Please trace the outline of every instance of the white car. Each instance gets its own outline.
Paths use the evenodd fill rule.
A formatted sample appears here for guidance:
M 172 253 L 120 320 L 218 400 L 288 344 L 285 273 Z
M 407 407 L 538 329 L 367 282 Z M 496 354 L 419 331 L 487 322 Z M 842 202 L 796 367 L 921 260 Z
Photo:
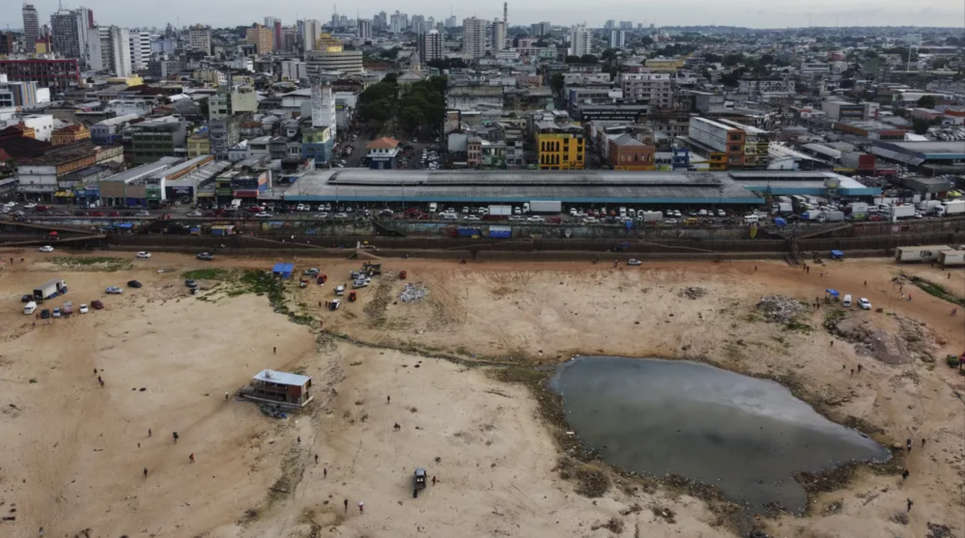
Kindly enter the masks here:
M 105 289 L 105 293 L 108 294 L 121 294 L 123 293 L 123 289 L 118 287 L 113 287 L 113 286 Z
M 136 254 L 136 258 L 143 259 L 150 259 L 151 257 L 151 253 L 149 252 L 141 251 Z
M 37 204 L 35 203 L 28 203 L 24 205 L 24 209 L 33 209 L 37 207 Z
M 254 215 L 257 218 L 270 218 L 271 216 L 271 214 L 266 212 L 260 212 Z
M 726 213 L 725 210 L 721 209 L 718 209 L 717 212 L 718 217 L 726 217 Z
M 86 314 L 89 312 L 88 305 L 86 304 L 81 304 L 79 307 L 79 313 L 82 314 Z
M 643 265 L 641 261 L 637 259 L 631 259 L 626 263 L 630 266 L 638 266 Z
M 477 221 L 481 220 L 479 216 L 470 214 L 465 217 L 466 220 L 473 221 Z
M 188 217 L 201 217 L 202 213 L 199 211 L 192 211 L 188 213 L 187 214 Z M 149 216 L 149 214 L 147 215 L 142 215 L 145 216 Z M 141 215 L 139 214 L 139 216 L 143 216 Z
M 873 307 L 872 306 L 870 302 L 867 298 L 859 298 L 858 302 L 858 306 L 862 309 L 865 310 L 869 310 Z
M 42 252 L 48 253 L 50 252 L 54 252 L 54 248 L 53 247 L 48 245 L 45 245 L 41 247 L 40 246 L 39 251 Z

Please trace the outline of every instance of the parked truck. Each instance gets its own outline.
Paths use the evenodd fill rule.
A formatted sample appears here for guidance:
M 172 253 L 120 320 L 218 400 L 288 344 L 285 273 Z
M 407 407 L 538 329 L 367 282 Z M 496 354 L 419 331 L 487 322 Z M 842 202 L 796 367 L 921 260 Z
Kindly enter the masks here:
M 562 201 L 530 201 L 530 212 L 535 213 L 549 213 L 558 214 L 562 213 Z
M 513 215 L 513 208 L 509 205 L 490 205 L 488 208 L 488 212 L 483 217 L 483 219 L 489 221 L 494 221 L 505 220 Z
M 917 204 L 917 210 L 923 214 L 927 214 L 934 213 L 936 208 L 942 205 L 942 202 L 939 200 L 925 200 L 927 201 L 922 201 Z
M 949 246 L 924 246 L 902 247 L 897 248 L 895 252 L 895 258 L 897 262 L 930 261 L 934 261 L 939 259 L 939 254 L 943 251 L 948 251 L 952 250 Z
M 848 204 L 847 209 L 849 214 L 853 216 L 859 215 L 865 215 L 868 213 L 869 207 L 867 203 L 859 202 L 855 202 Z
M 651 222 L 661 222 L 663 219 L 663 214 L 659 211 L 643 211 L 638 214 L 638 219 L 644 223 Z
M 38 302 L 42 302 L 47 299 L 52 298 L 67 292 L 67 288 L 65 280 L 55 279 L 47 282 L 41 286 L 33 290 L 34 299 Z
M 806 221 L 810 221 L 821 222 L 824 212 L 820 210 L 810 210 L 801 214 L 801 220 Z
M 793 213 L 793 207 L 792 203 L 788 202 L 779 202 L 772 205 L 772 209 L 774 213 L 781 214 L 788 214 Z
M 819 222 L 843 222 L 845 217 L 844 212 L 835 210 L 833 211 L 827 211 L 822 214 L 818 219 Z
M 939 216 L 945 216 L 965 213 L 965 200 L 955 200 L 953 201 L 945 202 L 941 205 L 941 209 L 936 208 L 936 211 Z
M 888 219 L 893 220 L 905 218 L 914 217 L 916 212 L 916 209 L 914 205 L 893 205 L 889 207 L 888 214 Z
M 965 250 L 946 250 L 939 252 L 938 262 L 944 267 L 949 266 L 960 266 L 965 265 Z

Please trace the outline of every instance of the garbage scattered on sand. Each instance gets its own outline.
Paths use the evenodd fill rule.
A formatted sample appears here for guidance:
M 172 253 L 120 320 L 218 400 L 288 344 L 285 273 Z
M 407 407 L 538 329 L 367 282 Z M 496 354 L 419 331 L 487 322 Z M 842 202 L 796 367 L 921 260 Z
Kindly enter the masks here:
M 681 290 L 679 295 L 694 300 L 703 297 L 706 293 L 706 289 L 699 287 L 688 287 Z
M 789 324 L 796 317 L 803 314 L 807 311 L 807 306 L 797 299 L 780 295 L 770 295 L 762 298 L 756 307 L 763 312 L 766 321 L 773 323 Z
M 407 284 L 399 295 L 399 299 L 404 302 L 409 302 L 423 299 L 428 294 L 428 290 L 424 284 L 420 282 Z

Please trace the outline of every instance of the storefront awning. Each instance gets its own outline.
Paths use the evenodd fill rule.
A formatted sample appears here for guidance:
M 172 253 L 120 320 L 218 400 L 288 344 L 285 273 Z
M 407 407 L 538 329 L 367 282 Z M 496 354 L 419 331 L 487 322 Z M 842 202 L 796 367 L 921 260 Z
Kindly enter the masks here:
M 65 198 L 74 197 L 74 193 L 71 191 L 59 191 L 54 194 L 54 197 L 61 198 Z

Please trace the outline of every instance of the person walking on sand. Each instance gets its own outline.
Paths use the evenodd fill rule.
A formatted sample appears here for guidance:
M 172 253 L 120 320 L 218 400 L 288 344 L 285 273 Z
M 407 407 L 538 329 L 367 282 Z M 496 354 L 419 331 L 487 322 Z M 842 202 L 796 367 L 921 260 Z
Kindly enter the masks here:
M 907 512 L 910 512 L 911 509 L 913 504 L 913 502 L 910 498 L 908 499 L 907 500 Z
M 346 499 L 345 498 L 344 503 L 345 512 L 347 515 L 348 500 Z
M 907 452 L 908 450 L 909 454 L 912 448 L 912 441 L 910 437 L 909 437 L 906 442 Z
M 314 456 L 315 462 L 316 466 L 319 462 L 319 458 L 317 454 Z
M 323 468 L 323 479 L 327 479 L 327 468 Z
M 860 375 L 861 372 L 863 367 L 864 366 L 860 364 L 857 366 L 857 370 Z
M 177 432 L 173 432 L 172 436 L 175 444 L 178 442 L 179 436 Z
M 921 443 L 921 447 L 923 448 L 925 446 L 926 442 L 926 438 L 922 438 Z
M 273 354 L 276 354 L 277 352 L 277 347 L 273 347 Z
M 902 476 L 903 480 L 906 480 L 910 474 L 910 473 L 906 468 L 904 471 L 903 469 Z
M 191 464 L 195 463 L 195 458 L 193 453 L 192 452 L 189 456 L 189 459 Z
M 99 384 L 103 387 L 104 386 L 104 382 L 101 376 L 98 376 L 98 380 Z
M 152 429 L 149 428 L 148 432 L 148 436 L 149 438 L 152 437 Z
M 360 515 L 364 514 L 364 504 L 361 500 L 358 504 L 359 511 Z
M 387 404 L 390 404 L 391 400 L 391 396 L 389 394 L 387 397 Z
M 436 475 L 432 477 L 432 482 L 433 486 L 436 485 L 437 481 Z
M 146 479 L 148 475 L 148 469 L 145 467 L 143 470 L 143 474 Z

